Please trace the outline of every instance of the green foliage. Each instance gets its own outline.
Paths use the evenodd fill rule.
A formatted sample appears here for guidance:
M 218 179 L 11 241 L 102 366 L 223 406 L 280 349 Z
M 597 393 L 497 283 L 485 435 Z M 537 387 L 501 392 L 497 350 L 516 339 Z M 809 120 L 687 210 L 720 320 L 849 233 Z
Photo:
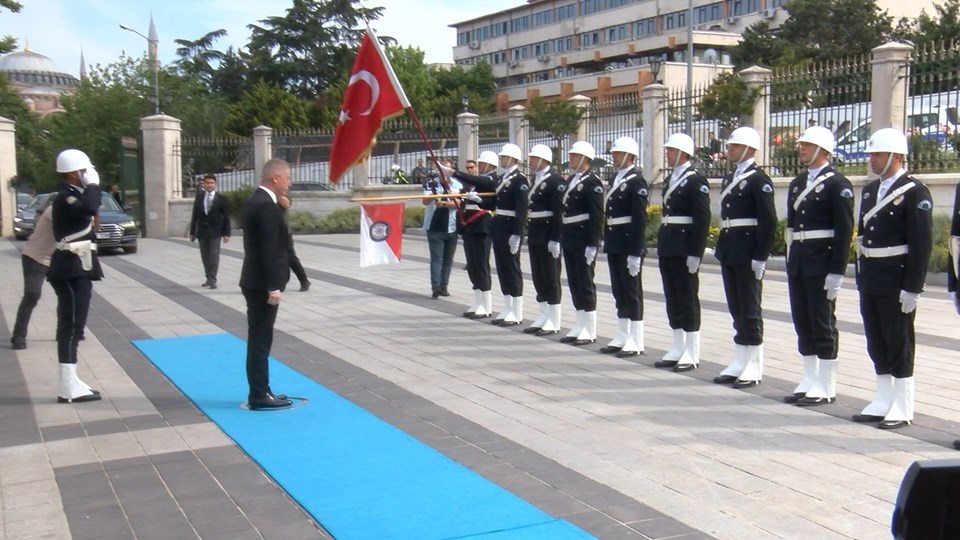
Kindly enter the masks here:
M 244 136 L 249 136 L 255 126 L 262 125 L 269 126 L 276 130 L 290 130 L 303 129 L 308 126 L 308 110 L 307 103 L 295 96 L 288 93 L 278 86 L 258 82 L 252 89 L 244 93 L 238 102 L 230 106 L 229 111 L 224 121 L 224 128 L 237 135 Z
M 317 224 L 316 232 L 324 234 L 358 233 L 360 228 L 360 209 L 358 205 L 353 207 L 337 209 L 330 213 Z
M 15 138 L 17 166 L 17 183 L 24 185 L 35 185 L 38 178 L 49 177 L 55 182 L 48 137 L 43 128 L 42 121 L 38 115 L 29 111 L 20 94 L 9 85 L 5 76 L 0 73 L 0 116 L 4 117 L 15 122 L 16 133 Z M 9 176 L 0 180 L 0 184 L 10 180 Z
M 17 41 L 13 36 L 8 35 L 0 39 L 0 54 L 5 54 L 13 51 L 16 49 Z M 14 0 L 0 0 L 0 7 L 8 10 L 14 13 L 19 13 L 22 8 L 22 4 Z
M 225 196 L 229 215 L 233 224 L 239 226 L 243 202 L 253 193 L 254 188 L 251 186 L 242 186 L 234 190 L 222 192 Z
M 532 128 L 549 133 L 553 136 L 556 143 L 556 147 L 560 147 L 564 138 L 577 130 L 584 111 L 568 101 L 563 100 L 546 103 L 539 96 L 535 96 L 529 101 L 525 117 Z
M 960 0 L 943 0 L 933 5 L 935 13 L 930 15 L 925 10 L 914 20 L 904 18 L 900 20 L 892 36 L 899 41 L 908 41 L 920 46 L 930 43 L 945 43 L 952 47 L 954 43 L 960 42 Z
M 908 157 L 911 164 L 911 171 L 916 173 L 923 172 L 934 172 L 945 169 L 947 165 L 947 157 L 941 146 L 937 140 L 925 137 L 921 135 L 912 135 L 909 139 L 909 144 L 908 146 L 910 153 Z
M 421 205 L 421 206 L 406 207 L 404 211 L 404 228 L 406 229 L 410 228 L 414 229 L 418 228 L 422 228 L 425 215 L 425 207 Z
M 727 133 L 740 124 L 740 119 L 752 113 L 755 104 L 760 95 L 760 88 L 750 90 L 741 77 L 731 72 L 726 72 L 719 74 L 701 99 L 698 108 L 700 118 L 716 120 Z
M 183 74 L 197 81 L 210 91 L 212 89 L 215 67 L 223 62 L 226 56 L 223 52 L 213 49 L 213 43 L 218 39 L 227 35 L 227 30 L 220 29 L 209 32 L 195 41 L 176 39 L 175 43 L 179 46 L 176 52 L 179 59 L 173 63 Z
M 318 217 L 307 212 L 295 211 L 288 211 L 286 218 L 288 226 L 292 233 L 315 232 L 320 228 L 322 220 Z

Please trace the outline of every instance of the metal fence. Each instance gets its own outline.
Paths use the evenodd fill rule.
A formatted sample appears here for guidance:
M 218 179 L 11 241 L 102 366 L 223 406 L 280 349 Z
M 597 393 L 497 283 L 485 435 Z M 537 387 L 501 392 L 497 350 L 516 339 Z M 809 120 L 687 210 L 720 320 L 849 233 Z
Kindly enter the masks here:
M 957 43 L 941 42 L 922 45 L 914 53 L 908 78 L 908 98 L 906 106 L 907 111 L 904 129 L 910 134 L 910 169 L 914 172 L 936 172 L 955 171 L 959 169 L 958 154 L 960 143 L 958 108 L 960 93 L 960 51 Z
M 252 139 L 228 136 L 226 137 L 183 137 L 178 145 L 174 145 L 174 153 L 179 156 L 181 164 L 181 180 L 174 188 L 173 197 L 191 197 L 195 194 L 202 177 L 207 174 L 216 174 L 218 181 L 218 189 L 222 191 L 230 191 L 252 183 L 254 164 L 254 152 Z
M 709 178 L 722 177 L 728 169 L 725 153 L 725 140 L 733 126 L 724 126 L 717 120 L 702 118 L 698 109 L 698 105 L 709 89 L 709 85 L 697 85 L 692 88 L 688 97 L 686 89 L 675 89 L 668 92 L 664 106 L 666 115 L 666 124 L 665 137 L 675 133 L 686 133 L 693 139 L 695 146 L 694 164 Z M 690 126 L 688 131 L 687 122 L 688 112 L 690 117 Z M 692 106 L 687 106 L 688 100 Z

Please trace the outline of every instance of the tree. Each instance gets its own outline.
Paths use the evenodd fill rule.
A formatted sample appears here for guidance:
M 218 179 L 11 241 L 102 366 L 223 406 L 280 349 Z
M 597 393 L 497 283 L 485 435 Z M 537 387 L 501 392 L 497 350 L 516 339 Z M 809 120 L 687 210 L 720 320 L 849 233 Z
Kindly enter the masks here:
M 452 118 L 463 111 L 462 97 L 466 96 L 471 112 L 478 114 L 484 114 L 492 111 L 496 94 L 496 83 L 490 66 L 486 61 L 481 61 L 467 69 L 460 66 L 433 71 L 436 91 L 432 108 L 435 117 L 442 118 Z
M 778 66 L 778 61 L 784 53 L 784 44 L 771 29 L 768 20 L 762 20 L 746 28 L 743 34 L 741 42 L 731 50 L 732 58 L 737 70 L 744 69 L 753 65 L 773 67 Z
M 207 88 L 212 91 L 212 85 L 216 67 L 224 61 L 226 54 L 212 48 L 216 40 L 227 35 L 227 30 L 219 29 L 209 32 L 195 41 L 176 39 L 175 43 L 179 45 L 176 53 L 179 58 L 175 63 L 177 68 L 186 75 L 196 77 Z
M 563 139 L 578 129 L 584 111 L 568 101 L 564 100 L 546 103 L 538 95 L 529 100 L 525 117 L 532 128 L 549 133 L 554 139 L 555 143 L 554 150 L 555 154 L 562 146 Z
M 894 33 L 898 39 L 912 42 L 919 46 L 928 43 L 943 43 L 947 46 L 953 47 L 960 43 L 960 0 L 946 0 L 941 3 L 934 4 L 935 16 L 931 16 L 924 9 L 916 20 L 902 19 L 899 23 Z
M 5 54 L 12 51 L 16 48 L 17 42 L 16 38 L 10 35 L 0 38 L 0 54 Z M 4 8 L 11 11 L 13 13 L 19 13 L 22 8 L 22 4 L 14 0 L 0 0 L 0 8 Z
M 364 33 L 360 28 L 363 21 L 375 21 L 383 14 L 384 7 L 367 8 L 360 6 L 360 0 L 293 0 L 293 5 L 283 17 L 269 17 L 249 26 L 252 32 L 248 48 L 250 54 L 247 60 L 253 80 L 275 84 L 304 98 L 310 99 L 322 94 L 325 88 L 343 76 L 343 72 L 349 69 L 356 49 Z
M 435 82 L 431 71 L 424 62 L 424 51 L 418 48 L 411 47 L 387 46 L 386 53 L 388 58 L 407 97 L 419 116 L 426 117 L 432 115 L 433 99 L 436 91 Z
M 753 110 L 755 104 L 760 95 L 760 89 L 749 89 L 744 81 L 736 74 L 729 72 L 724 72 L 717 76 L 702 98 L 698 107 L 699 113 L 702 118 L 716 120 L 719 124 L 722 132 L 728 133 L 741 124 L 741 118 L 750 114 Z
M 230 107 L 224 124 L 226 129 L 235 134 L 246 137 L 250 136 L 254 127 L 261 125 L 266 125 L 276 130 L 289 130 L 304 129 L 308 127 L 308 107 L 305 101 L 287 92 L 278 86 L 259 82 L 250 90 L 244 93 L 241 99 Z

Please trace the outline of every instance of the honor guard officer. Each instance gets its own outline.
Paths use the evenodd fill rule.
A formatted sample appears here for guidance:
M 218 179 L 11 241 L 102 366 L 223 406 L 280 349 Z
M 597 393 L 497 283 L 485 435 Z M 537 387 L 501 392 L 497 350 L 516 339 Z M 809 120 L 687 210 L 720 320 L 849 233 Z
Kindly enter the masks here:
M 564 191 L 561 243 L 568 284 L 576 314 L 575 324 L 560 342 L 582 345 L 596 341 L 596 288 L 594 280 L 594 265 L 600 240 L 603 215 L 603 188 L 601 180 L 590 168 L 595 155 L 594 147 L 585 141 L 575 141 L 569 152 L 569 166 L 575 172 L 568 181 Z
M 719 384 L 733 384 L 733 388 L 745 388 L 758 385 L 762 378 L 762 358 L 763 324 L 761 307 L 762 281 L 766 263 L 771 250 L 777 225 L 773 186 L 769 176 L 756 165 L 754 157 L 761 144 L 760 134 L 751 127 L 740 127 L 733 131 L 727 143 L 727 157 L 737 164 L 735 170 L 724 177 L 720 198 L 720 232 L 716 248 L 716 256 L 720 263 L 724 289 L 735 332 L 733 361 L 713 380 Z
M 694 153 L 694 141 L 686 134 L 678 133 L 670 136 L 664 146 L 668 163 L 673 170 L 663 189 L 662 219 L 657 244 L 659 267 L 663 284 L 668 320 L 673 332 L 673 346 L 654 367 L 671 368 L 677 373 L 695 369 L 699 364 L 700 326 L 699 279 L 698 274 L 703 254 L 706 247 L 710 216 L 709 186 L 705 177 L 694 168 L 690 160 Z
M 75 149 L 61 151 L 56 160 L 56 168 L 63 181 L 52 207 L 53 232 L 57 245 L 50 262 L 47 277 L 58 297 L 56 333 L 59 370 L 58 402 L 63 403 L 93 401 L 101 399 L 101 394 L 82 381 L 77 374 L 77 351 L 79 339 L 83 335 L 92 293 L 92 280 L 100 280 L 103 274 L 96 254 L 94 224 L 101 202 L 101 193 L 98 174 L 85 152 Z
M 527 238 L 532 277 L 539 309 L 539 317 L 523 332 L 544 335 L 556 334 L 560 328 L 561 307 L 560 258 L 560 243 L 563 209 L 564 179 L 550 167 L 554 157 L 552 151 L 547 145 L 537 144 L 528 153 L 528 162 L 531 170 L 536 171 L 529 193 L 529 218 Z
M 491 238 L 501 291 L 504 296 L 504 310 L 491 322 L 495 325 L 510 326 L 518 325 L 523 319 L 523 282 L 519 252 L 526 216 L 529 186 L 525 175 L 519 171 L 519 164 L 522 158 L 521 149 L 516 144 L 508 143 L 503 146 L 498 156 L 503 176 L 498 182 L 489 177 L 468 175 L 458 171 L 450 171 L 453 178 L 485 191 L 495 191 L 495 210 L 491 225 Z
M 880 429 L 895 429 L 907 426 L 913 419 L 914 402 L 915 322 L 917 302 L 924 286 L 932 245 L 932 197 L 927 187 L 902 169 L 903 161 L 908 152 L 907 140 L 902 131 L 886 127 L 874 133 L 869 140 L 865 151 L 870 157 L 870 169 L 880 177 L 863 188 L 856 247 L 857 257 L 856 275 L 868 354 L 873 362 L 876 375 L 876 397 L 862 412 L 853 416 L 853 420 L 859 422 L 879 422 Z
M 491 248 L 490 223 L 492 218 L 489 209 L 494 208 L 494 200 L 484 201 L 475 191 L 474 186 L 469 186 L 463 198 L 461 232 L 468 276 L 473 287 L 474 301 L 462 315 L 475 320 L 492 316 L 492 296 L 491 291 L 492 283 L 489 259 Z M 466 175 L 481 175 L 493 181 L 499 180 L 496 171 L 499 161 L 498 155 L 491 151 L 483 151 L 477 161 L 466 161 Z
M 853 191 L 850 181 L 830 166 L 830 158 L 835 142 L 832 133 L 824 127 L 814 126 L 806 129 L 798 140 L 800 160 L 809 168 L 790 182 L 787 201 L 787 220 L 784 235 L 787 252 L 788 289 L 793 321 L 798 338 L 798 348 L 804 362 L 804 376 L 792 394 L 785 397 L 784 402 L 805 406 L 819 405 L 835 401 L 838 360 L 838 332 L 836 327 L 835 300 L 842 286 L 853 228 Z
M 609 187 L 605 195 L 606 226 L 604 232 L 604 252 L 607 256 L 612 290 L 617 310 L 618 330 L 613 340 L 599 350 L 603 353 L 615 353 L 620 357 L 636 356 L 644 351 L 643 324 L 643 296 L 641 278 L 641 266 L 646 253 L 645 229 L 648 200 L 648 186 L 635 162 L 639 155 L 639 144 L 631 137 L 620 137 L 612 144 L 611 153 L 618 172 L 609 181 Z

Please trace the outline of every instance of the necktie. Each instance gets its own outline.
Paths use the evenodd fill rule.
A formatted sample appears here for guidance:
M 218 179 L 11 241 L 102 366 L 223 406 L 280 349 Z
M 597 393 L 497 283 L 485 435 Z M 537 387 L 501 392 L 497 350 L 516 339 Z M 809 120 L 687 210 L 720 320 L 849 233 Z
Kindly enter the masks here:
M 212 197 L 213 193 L 212 192 L 208 192 L 206 197 L 205 198 L 205 214 L 209 214 L 210 207 L 212 202 Z

